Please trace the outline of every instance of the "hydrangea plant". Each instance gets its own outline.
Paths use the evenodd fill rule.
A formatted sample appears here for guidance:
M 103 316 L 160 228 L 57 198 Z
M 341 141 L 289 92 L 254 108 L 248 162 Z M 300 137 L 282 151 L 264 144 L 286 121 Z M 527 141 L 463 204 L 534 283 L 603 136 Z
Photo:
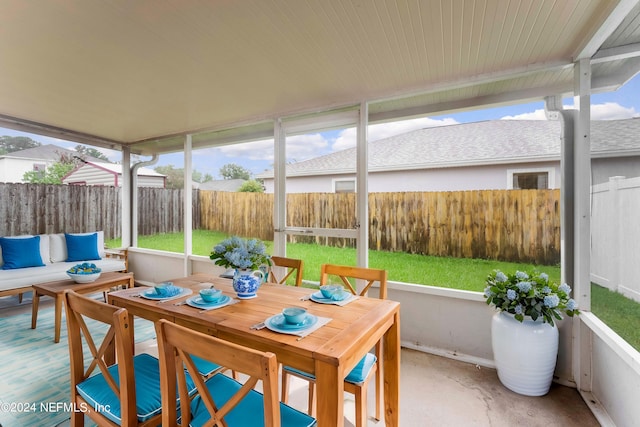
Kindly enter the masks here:
M 244 239 L 237 236 L 233 236 L 215 245 L 210 255 L 210 259 L 215 261 L 215 264 L 228 268 L 239 269 L 249 269 L 254 270 L 263 265 L 271 265 L 271 260 L 262 241 L 258 239 Z
M 498 269 L 488 275 L 484 294 L 487 304 L 492 304 L 499 310 L 513 314 L 516 320 L 522 322 L 526 315 L 535 321 L 542 316 L 542 321 L 554 325 L 554 319 L 562 320 L 562 312 L 571 317 L 579 313 L 576 301 L 569 297 L 572 288 L 566 283 L 558 286 L 555 282 L 549 281 L 548 275 L 537 271 L 529 272 L 517 271 L 513 274 L 506 274 Z

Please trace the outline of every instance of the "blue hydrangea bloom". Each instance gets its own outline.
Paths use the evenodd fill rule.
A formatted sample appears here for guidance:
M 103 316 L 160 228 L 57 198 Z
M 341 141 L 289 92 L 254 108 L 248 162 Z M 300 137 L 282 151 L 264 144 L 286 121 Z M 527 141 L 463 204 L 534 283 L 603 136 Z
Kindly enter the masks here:
M 576 309 L 577 309 L 578 306 L 575 300 L 573 299 L 569 299 L 567 303 L 567 310 L 571 310 L 572 311 Z
M 546 286 L 540 291 L 544 294 L 549 294 L 551 293 L 551 289 L 547 286 Z
M 495 278 L 496 280 L 496 282 L 502 283 L 507 281 L 508 279 L 506 275 L 503 272 L 499 271 L 498 271 Z
M 507 298 L 510 300 L 514 300 L 516 297 L 516 291 L 512 289 L 508 289 L 510 290 L 507 290 Z
M 520 304 L 515 307 L 515 314 L 521 314 L 523 313 L 523 309 L 521 305 Z
M 548 281 L 549 278 L 547 274 L 546 273 L 542 273 L 539 275 L 540 279 L 541 279 L 545 281 Z
M 567 294 L 568 294 L 571 292 L 571 288 L 568 284 L 564 283 L 565 284 L 560 285 L 558 289 L 563 292 Z
M 517 286 L 520 291 L 520 292 L 527 293 L 531 290 L 531 283 L 527 281 L 523 281 L 518 283 Z
M 520 271 L 517 271 L 516 274 L 516 278 L 518 278 L 520 280 L 525 280 L 529 278 L 528 274 L 524 272 Z
M 491 297 L 495 295 L 491 290 L 491 287 L 489 286 L 487 286 L 484 291 L 485 298 L 486 297 Z
M 549 295 L 544 297 L 544 305 L 547 307 L 552 308 L 557 307 L 560 301 L 558 296 L 554 294 L 555 295 Z

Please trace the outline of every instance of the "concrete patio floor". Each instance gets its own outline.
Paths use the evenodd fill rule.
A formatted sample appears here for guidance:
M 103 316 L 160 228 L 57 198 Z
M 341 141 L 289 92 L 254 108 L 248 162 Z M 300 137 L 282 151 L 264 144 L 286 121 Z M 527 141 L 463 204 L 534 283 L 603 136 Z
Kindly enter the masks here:
M 553 384 L 549 393 L 541 397 L 528 397 L 517 394 L 507 389 L 500 383 L 495 370 L 443 357 L 403 348 L 401 356 L 400 418 L 402 427 L 443 426 L 547 426 L 600 426 L 576 390 L 565 386 Z M 0 317 L 31 312 L 30 297 L 18 306 L 16 297 L 0 298 Z M 290 405 L 306 412 L 307 403 L 307 383 L 298 379 L 292 379 L 291 386 Z M 345 426 L 350 427 L 354 425 L 354 402 L 353 395 L 345 393 Z M 157 353 L 156 342 L 152 340 L 138 345 L 136 350 Z M 369 415 L 374 413 L 374 387 L 369 392 Z M 385 422 L 371 419 L 367 422 L 369 427 L 383 427 Z M 41 301 L 42 307 L 52 303 L 51 299 L 45 298 Z M 70 423 L 62 422 L 58 427 L 67 427 Z

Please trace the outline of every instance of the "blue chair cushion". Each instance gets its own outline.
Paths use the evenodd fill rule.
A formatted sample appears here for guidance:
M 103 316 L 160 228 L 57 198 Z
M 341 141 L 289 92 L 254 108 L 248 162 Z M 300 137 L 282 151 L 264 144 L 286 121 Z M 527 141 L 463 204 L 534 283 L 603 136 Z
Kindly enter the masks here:
M 377 359 L 376 356 L 368 352 L 351 371 L 345 379 L 345 381 L 356 384 L 362 383 L 366 379 L 370 372 Z
M 160 384 L 159 363 L 158 359 L 148 354 L 142 353 L 134 357 L 134 366 L 135 376 L 137 417 L 139 422 L 143 422 L 161 413 L 161 401 Z M 78 392 L 96 411 L 100 411 L 103 415 L 115 423 L 121 426 L 121 408 L 120 401 L 106 381 L 102 374 L 96 374 L 76 386 Z M 118 367 L 117 363 L 107 368 L 119 386 Z M 191 379 L 187 377 L 189 389 L 192 393 L 195 388 Z
M 207 360 L 194 355 L 190 355 L 200 375 L 205 376 L 205 377 L 211 375 L 214 371 L 218 370 L 221 366 L 217 364 Z
M 65 233 L 65 237 L 67 249 L 67 262 L 76 261 L 101 260 L 101 258 L 98 252 L 97 233 L 85 234 L 73 234 Z
M 2 250 L 2 257 L 4 261 L 2 268 L 4 270 L 44 266 L 40 252 L 40 236 L 31 236 L 33 237 L 17 238 L 0 237 L 0 247 Z
M 375 355 L 367 353 L 358 363 L 346 377 L 345 381 L 356 384 L 360 384 L 366 379 L 377 359 Z M 288 366 L 284 366 L 285 370 L 307 378 L 310 380 L 315 381 L 315 376 L 300 370 Z
M 230 427 L 250 427 L 264 425 L 264 410 L 263 397 L 261 393 L 251 390 L 248 395 L 224 417 Z M 217 407 L 222 407 L 241 387 L 241 383 L 223 374 L 217 374 L 207 380 L 206 384 Z M 316 425 L 316 419 L 285 404 L 280 403 L 281 423 L 283 427 L 296 426 L 304 427 Z M 191 403 L 192 418 L 190 427 L 201 427 L 211 417 L 200 396 L 196 396 Z

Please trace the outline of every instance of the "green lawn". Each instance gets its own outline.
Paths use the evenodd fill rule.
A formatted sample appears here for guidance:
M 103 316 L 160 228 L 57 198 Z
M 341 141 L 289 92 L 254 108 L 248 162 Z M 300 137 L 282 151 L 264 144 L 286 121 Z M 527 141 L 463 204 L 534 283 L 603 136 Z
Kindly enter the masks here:
M 541 266 L 485 260 L 427 256 L 377 251 L 369 251 L 369 265 L 374 268 L 382 268 L 388 270 L 389 280 L 480 292 L 484 290 L 486 276 L 493 270 L 511 271 L 536 268 L 547 273 L 552 280 L 560 282 L 560 268 L 556 266 Z M 592 311 L 640 352 L 640 305 L 622 295 L 594 285 L 592 289 Z M 355 265 L 356 261 L 355 249 L 295 243 L 287 245 L 287 256 L 305 260 L 303 280 L 318 282 L 321 263 L 327 263 Z M 138 236 L 138 247 L 183 253 L 184 233 Z M 222 233 L 197 229 L 193 234 L 193 254 L 208 256 L 213 246 L 228 236 Z M 107 247 L 120 247 L 120 239 L 106 241 Z M 265 242 L 268 251 L 272 252 L 273 242 Z

